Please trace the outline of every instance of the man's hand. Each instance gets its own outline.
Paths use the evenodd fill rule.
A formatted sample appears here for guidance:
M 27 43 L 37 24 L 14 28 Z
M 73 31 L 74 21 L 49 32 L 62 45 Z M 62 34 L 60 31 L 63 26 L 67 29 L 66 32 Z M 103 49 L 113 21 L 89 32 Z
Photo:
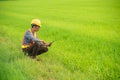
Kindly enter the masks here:
M 43 46 L 50 47 L 53 43 L 54 41 L 51 42 L 47 44 L 45 41 L 41 40 L 39 42 L 40 46 L 42 42 Z
M 43 40 L 39 40 L 43 43 L 45 44 L 47 43 Z

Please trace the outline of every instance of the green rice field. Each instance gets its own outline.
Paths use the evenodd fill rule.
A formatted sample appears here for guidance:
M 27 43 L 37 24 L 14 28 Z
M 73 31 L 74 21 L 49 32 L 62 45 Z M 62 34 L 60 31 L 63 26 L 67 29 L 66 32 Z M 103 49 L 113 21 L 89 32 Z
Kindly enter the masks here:
M 0 80 L 120 80 L 120 0 L 0 0 Z M 53 45 L 49 48 L 49 51 L 36 57 L 40 59 L 40 61 L 37 61 L 28 57 L 24 55 L 21 49 L 21 44 L 23 36 L 25 31 L 31 28 L 31 20 L 36 18 L 40 19 L 42 23 L 42 27 L 41 27 L 39 32 L 37 32 L 38 38 L 47 42 L 54 41 Z

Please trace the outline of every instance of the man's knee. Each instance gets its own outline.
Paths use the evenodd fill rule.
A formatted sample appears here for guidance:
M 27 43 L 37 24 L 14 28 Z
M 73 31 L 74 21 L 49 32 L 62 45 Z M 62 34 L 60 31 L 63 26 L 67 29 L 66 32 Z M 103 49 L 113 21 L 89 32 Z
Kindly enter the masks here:
M 46 47 L 39 47 L 38 50 L 40 52 L 47 52 L 48 50 L 48 48 Z
M 46 46 L 44 49 L 44 52 L 47 52 L 48 50 L 48 48 Z

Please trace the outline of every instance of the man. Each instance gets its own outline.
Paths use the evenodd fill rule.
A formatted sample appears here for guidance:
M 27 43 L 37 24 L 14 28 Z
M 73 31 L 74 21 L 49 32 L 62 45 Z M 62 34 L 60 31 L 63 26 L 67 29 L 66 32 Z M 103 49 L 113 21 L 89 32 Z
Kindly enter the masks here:
M 47 44 L 47 43 L 44 42 L 46 41 L 40 40 L 38 39 L 36 34 L 37 30 L 38 32 L 41 26 L 41 21 L 38 19 L 33 19 L 31 22 L 31 29 L 27 30 L 24 35 L 24 37 L 22 43 L 22 49 L 25 55 L 28 54 L 29 57 L 35 59 L 36 57 L 36 56 L 48 51 L 48 48 L 47 47 L 51 46 L 52 43 Z

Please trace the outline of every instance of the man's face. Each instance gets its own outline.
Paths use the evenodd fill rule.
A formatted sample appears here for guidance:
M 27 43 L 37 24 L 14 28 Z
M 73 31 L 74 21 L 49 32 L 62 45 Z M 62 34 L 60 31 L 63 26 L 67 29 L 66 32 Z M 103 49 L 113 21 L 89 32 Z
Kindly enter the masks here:
M 39 31 L 40 27 L 38 26 L 34 26 L 33 29 L 34 27 L 34 31 L 37 31 L 35 32 Z

